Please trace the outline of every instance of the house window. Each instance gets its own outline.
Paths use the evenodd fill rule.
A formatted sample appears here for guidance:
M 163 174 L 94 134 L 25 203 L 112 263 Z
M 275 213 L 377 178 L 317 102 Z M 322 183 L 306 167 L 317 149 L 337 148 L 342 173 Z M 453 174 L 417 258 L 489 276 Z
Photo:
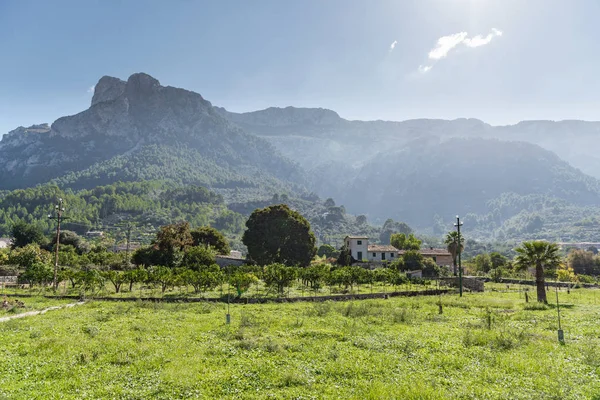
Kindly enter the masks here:
M 363 252 L 359 251 L 357 253 L 357 258 L 360 262 L 362 259 L 362 253 Z
M 347 245 L 349 248 L 350 244 L 350 241 L 347 241 Z
M 376 254 L 374 251 L 372 254 L 373 258 L 377 257 L 376 256 Z
M 394 253 L 390 253 L 390 258 L 394 258 Z
M 385 260 L 386 258 L 385 254 L 383 251 L 381 254 L 381 260 Z
M 357 243 L 357 245 L 362 245 L 362 240 L 358 240 Z

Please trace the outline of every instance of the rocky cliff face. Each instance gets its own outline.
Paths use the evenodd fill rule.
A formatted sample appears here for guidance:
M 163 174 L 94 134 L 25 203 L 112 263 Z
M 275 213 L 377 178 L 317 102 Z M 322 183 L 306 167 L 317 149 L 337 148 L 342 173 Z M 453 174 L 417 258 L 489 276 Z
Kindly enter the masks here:
M 187 146 L 199 150 L 201 154 L 221 165 L 241 167 L 248 166 L 265 170 L 288 179 L 293 176 L 300 179 L 300 174 L 294 165 L 278 155 L 268 142 L 246 133 L 240 128 L 224 118 L 199 94 L 179 88 L 161 86 L 158 80 L 144 73 L 131 75 L 126 82 L 112 77 L 102 77 L 97 84 L 90 108 L 76 115 L 59 118 L 51 126 L 39 125 L 28 128 L 19 128 L 4 136 L 0 144 L 0 189 L 20 187 L 43 182 L 68 172 L 83 169 L 97 162 L 132 151 L 148 144 Z

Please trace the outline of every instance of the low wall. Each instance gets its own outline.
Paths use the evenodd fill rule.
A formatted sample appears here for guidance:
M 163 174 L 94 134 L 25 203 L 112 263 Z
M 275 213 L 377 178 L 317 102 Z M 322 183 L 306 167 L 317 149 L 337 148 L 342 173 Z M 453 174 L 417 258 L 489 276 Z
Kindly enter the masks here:
M 478 279 L 470 278 L 463 277 L 462 280 L 463 288 L 466 288 L 472 291 L 480 292 L 484 292 L 484 282 Z M 449 277 L 447 278 L 440 278 L 440 284 L 442 285 L 454 287 L 459 287 L 460 283 L 460 277 Z
M 432 296 L 449 293 L 449 289 L 440 289 L 438 290 L 408 291 L 401 291 L 386 293 L 353 294 L 320 296 L 313 296 L 282 298 L 237 298 L 231 297 L 229 303 L 248 304 L 275 303 L 310 302 L 337 301 L 359 300 L 370 299 L 386 299 L 390 297 Z M 197 298 L 175 297 L 148 297 L 144 298 L 126 297 L 90 297 L 86 299 L 90 300 L 123 302 L 136 301 L 163 302 L 197 303 L 195 302 L 227 302 L 227 296 L 219 298 Z M 46 295 L 45 298 L 82 300 L 80 296 L 71 295 L 59 296 Z M 23 294 L 21 295 L 11 294 L 7 297 L 35 297 L 36 295 Z

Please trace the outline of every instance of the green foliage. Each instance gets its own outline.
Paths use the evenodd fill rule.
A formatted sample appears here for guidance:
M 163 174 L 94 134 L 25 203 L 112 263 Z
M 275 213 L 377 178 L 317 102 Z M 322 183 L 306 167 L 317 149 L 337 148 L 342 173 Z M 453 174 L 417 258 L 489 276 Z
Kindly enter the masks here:
M 319 247 L 317 251 L 317 255 L 320 257 L 332 258 L 336 258 L 340 255 L 340 251 L 337 250 L 332 246 L 328 244 L 324 244 Z
M 191 285 L 196 293 L 205 292 L 215 288 L 224 281 L 224 275 L 219 266 L 215 264 L 210 265 L 204 265 L 197 269 L 184 269 L 180 274 L 183 283 Z
M 23 221 L 19 221 L 14 223 L 11 230 L 12 248 L 24 247 L 25 246 L 33 243 L 41 246 L 46 245 L 47 239 L 40 228 L 34 225 L 27 223 Z
M 546 293 L 544 285 L 545 281 L 544 274 L 549 269 L 554 269 L 560 265 L 561 261 L 559 253 L 559 248 L 557 244 L 543 241 L 522 242 L 522 245 L 515 250 L 519 254 L 515 259 L 515 263 L 516 267 L 522 269 L 535 268 L 537 291 L 537 298 L 538 302 L 546 302 Z
M 338 256 L 337 260 L 337 264 L 341 266 L 347 266 L 351 265 L 352 261 L 352 257 L 350 249 L 344 244 L 340 250 L 339 256 Z
M 209 246 L 215 250 L 218 254 L 222 254 L 227 255 L 230 253 L 230 248 L 226 238 L 219 231 L 214 228 L 208 226 L 204 226 L 191 231 L 191 235 L 193 239 L 193 245 L 198 246 L 202 245 L 205 246 Z
M 310 224 L 301 214 L 292 210 L 286 205 L 276 205 L 254 211 L 246 223 L 247 228 L 243 236 L 243 243 L 247 246 L 249 257 L 260 265 L 279 263 L 304 266 L 308 265 L 316 253 L 314 235 L 310 230 Z
M 263 280 L 267 286 L 275 288 L 280 295 L 283 295 L 285 288 L 290 286 L 290 284 L 298 277 L 298 268 L 284 265 L 279 263 L 265 265 L 263 272 Z
M 567 257 L 567 264 L 569 268 L 573 269 L 576 274 L 593 275 L 600 275 L 600 257 L 594 255 L 594 253 L 578 249 L 573 249 L 575 250 L 570 251 Z
M 143 182 L 119 182 L 76 192 L 49 184 L 32 188 L 15 190 L 0 195 L 0 235 L 10 235 L 14 225 L 25 223 L 33 226 L 37 232 L 52 232 L 55 228 L 55 222 L 47 218 L 48 213 L 52 213 L 54 201 L 61 196 L 65 202 L 65 214 L 69 219 L 62 225 L 65 229 L 76 230 L 81 234 L 92 228 L 103 230 L 104 225 L 113 225 L 115 220 L 128 219 L 133 226 L 151 226 L 155 228 L 182 220 L 188 221 L 191 226 L 203 226 L 210 225 L 230 233 L 240 233 L 243 226 L 243 217 L 227 208 L 221 196 L 202 187 L 192 186 L 182 188 L 171 182 L 157 181 L 145 181 Z
M 187 249 L 183 258 L 182 265 L 185 267 L 195 271 L 199 271 L 203 269 L 203 267 L 209 266 L 215 264 L 215 252 L 210 248 L 203 246 L 195 246 Z
M 421 246 L 422 241 L 418 239 L 411 233 L 407 235 L 404 233 L 397 233 L 391 235 L 390 241 L 391 245 L 395 247 L 400 250 L 419 250 Z
M 303 284 L 310 286 L 312 289 L 317 290 L 326 282 L 329 276 L 331 268 L 331 265 L 324 263 L 320 263 L 316 264 L 313 264 L 308 267 L 304 268 L 300 270 L 299 275 L 303 282 Z
M 242 268 L 228 267 L 228 271 L 227 275 L 226 280 L 230 285 L 236 288 L 237 295 L 238 299 L 244 293 L 249 290 L 252 285 L 258 283 L 258 277 L 252 272 L 247 271 Z
M 416 250 L 407 250 L 402 254 L 402 258 L 404 263 L 404 269 L 409 271 L 418 270 L 422 270 L 424 265 L 424 258 L 420 251 Z M 398 264 L 398 269 L 400 266 Z

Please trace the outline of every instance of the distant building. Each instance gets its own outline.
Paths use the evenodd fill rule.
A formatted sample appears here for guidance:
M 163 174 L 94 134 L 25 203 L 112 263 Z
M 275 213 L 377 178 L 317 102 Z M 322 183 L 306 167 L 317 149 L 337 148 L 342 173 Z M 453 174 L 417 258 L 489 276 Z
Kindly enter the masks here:
M 376 245 L 378 244 L 369 245 L 369 238 L 366 236 L 346 236 L 343 241 L 350 251 L 352 258 L 357 261 L 384 262 L 393 261 L 404 254 L 405 250 L 400 250 L 390 245 Z M 449 267 L 453 265 L 452 255 L 445 249 L 438 249 L 431 247 L 427 249 L 421 249 L 420 253 L 425 257 L 433 259 L 437 265 Z
M 420 252 L 424 257 L 433 259 L 434 263 L 435 261 L 438 266 L 444 266 L 449 267 L 453 265 L 453 259 L 451 254 L 445 249 L 441 249 L 431 247 L 427 249 L 421 249 Z M 404 254 L 404 249 L 398 252 L 400 256 Z
M 11 246 L 12 240 L 9 238 L 0 238 L 0 249 L 8 248 Z
M 215 258 L 216 264 L 217 264 L 221 267 L 232 266 L 230 265 L 236 266 L 240 266 L 242 265 L 247 261 L 243 258 L 239 257 L 235 257 L 223 255 L 216 255 Z
M 229 256 L 230 257 L 235 258 L 242 259 L 243 257 L 241 252 L 236 250 L 231 250 Z
M 102 231 L 89 231 L 84 235 L 87 237 L 91 237 L 89 238 L 96 237 L 102 237 L 104 236 L 104 232 Z

